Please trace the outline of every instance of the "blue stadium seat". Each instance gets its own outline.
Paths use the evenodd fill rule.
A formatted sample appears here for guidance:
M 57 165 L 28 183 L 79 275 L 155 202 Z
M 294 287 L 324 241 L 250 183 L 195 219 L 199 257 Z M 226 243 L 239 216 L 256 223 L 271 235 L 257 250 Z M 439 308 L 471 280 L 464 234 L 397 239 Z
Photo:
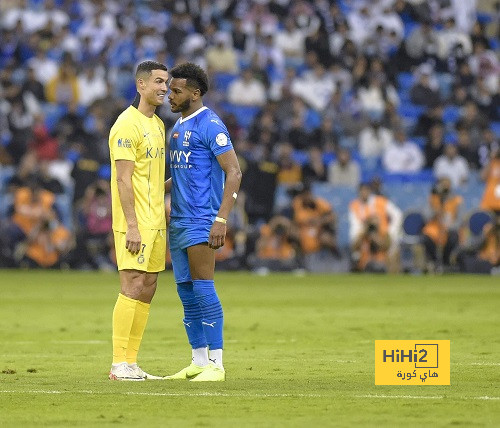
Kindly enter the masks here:
M 414 80 L 413 74 L 408 72 L 400 72 L 397 77 L 397 80 L 398 86 L 400 90 L 408 90 L 412 87 Z
M 415 237 L 420 235 L 425 224 L 425 219 L 422 213 L 417 211 L 413 211 L 405 214 L 402 227 L 405 234 L 409 236 L 413 236 Z
M 497 122 L 491 122 L 490 126 L 492 130 L 496 135 L 499 139 L 500 137 L 500 121 L 495 121 Z
M 447 105 L 449 106 L 446 106 L 443 112 L 443 121 L 446 123 L 455 123 L 459 120 L 460 116 L 460 108 L 456 106 L 451 105 Z
M 469 229 L 472 234 L 477 236 L 481 235 L 484 226 L 488 223 L 492 222 L 493 220 L 492 214 L 486 211 L 479 210 L 474 212 L 469 216 L 468 225 Z
M 253 121 L 255 116 L 260 112 L 261 108 L 257 106 L 244 106 L 236 105 L 231 103 L 225 102 L 221 106 L 224 111 L 229 114 L 230 113 L 234 114 L 240 126 L 247 128 L 250 126 Z
M 294 150 L 292 154 L 292 156 L 293 160 L 302 166 L 306 164 L 308 162 L 309 158 L 307 151 L 299 150 Z
M 410 103 L 403 103 L 399 106 L 398 111 L 399 113 L 402 117 L 416 120 L 426 111 L 426 107 L 424 106 L 417 105 Z
M 5 218 L 6 218 L 9 213 L 9 212 L 13 206 L 14 201 L 13 199 L 13 195 L 9 193 L 5 193 L 7 194 L 0 194 L 0 219 Z
M 3 193 L 7 185 L 10 180 L 14 175 L 16 170 L 14 166 L 0 166 L 0 195 Z
M 219 72 L 214 74 L 214 83 L 217 90 L 224 92 L 226 92 L 229 86 L 238 76 L 237 74 Z

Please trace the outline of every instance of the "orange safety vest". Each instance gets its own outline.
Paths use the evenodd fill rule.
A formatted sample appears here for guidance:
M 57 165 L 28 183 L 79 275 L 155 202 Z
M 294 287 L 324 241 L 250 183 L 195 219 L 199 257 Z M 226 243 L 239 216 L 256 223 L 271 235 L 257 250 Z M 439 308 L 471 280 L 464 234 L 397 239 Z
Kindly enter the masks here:
M 369 203 L 362 202 L 360 199 L 356 199 L 350 203 L 350 210 L 363 224 L 369 217 L 377 217 L 379 224 L 379 231 L 384 234 L 388 232 L 389 222 L 387 211 L 387 198 L 378 195 L 373 197 L 373 202 L 369 198 Z
M 490 167 L 489 175 L 486 182 L 486 185 L 481 204 L 481 209 L 489 210 L 500 211 L 500 159 L 492 159 Z
M 459 208 L 463 201 L 461 196 L 456 195 L 442 202 L 437 194 L 431 194 L 429 198 L 429 203 L 432 209 L 437 212 L 441 212 L 445 215 L 448 214 L 454 222 L 456 221 Z M 431 220 L 424 226 L 423 233 L 433 240 L 438 245 L 444 246 L 448 238 L 448 230 L 446 225 L 439 219 L 436 218 Z
M 264 237 L 271 237 L 267 244 L 259 249 L 258 254 L 259 259 L 277 260 L 288 260 L 295 256 L 295 250 L 289 242 L 284 242 L 277 237 L 272 237 L 272 232 L 270 226 L 266 224 L 261 227 L 260 234 Z
M 304 253 L 308 254 L 316 252 L 320 250 L 320 244 L 319 237 L 320 229 L 319 225 L 310 224 L 310 221 L 320 217 L 331 212 L 331 205 L 325 200 L 321 198 L 313 198 L 316 205 L 315 208 L 304 207 L 300 195 L 294 198 L 292 203 L 294 215 L 294 220 L 299 228 L 299 236 L 302 249 Z
M 50 212 L 56 196 L 51 192 L 46 190 L 40 190 L 40 198 L 38 202 L 33 202 L 33 195 L 31 189 L 25 187 L 21 187 L 15 192 L 14 199 L 14 213 L 12 218 L 13 222 L 17 224 L 27 236 L 34 226 L 38 223 L 39 219 L 29 215 L 21 214 L 18 209 L 23 206 L 31 206 L 32 209 L 40 209 L 46 212 Z

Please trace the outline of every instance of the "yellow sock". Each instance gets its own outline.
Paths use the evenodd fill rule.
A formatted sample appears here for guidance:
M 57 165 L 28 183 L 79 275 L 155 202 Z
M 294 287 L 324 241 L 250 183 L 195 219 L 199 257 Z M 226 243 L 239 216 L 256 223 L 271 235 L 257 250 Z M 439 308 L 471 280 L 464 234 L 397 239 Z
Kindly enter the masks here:
M 137 301 L 134 319 L 131 330 L 128 345 L 126 352 L 126 363 L 132 364 L 137 362 L 137 357 L 140 346 L 147 322 L 149 315 L 150 304 L 141 301 Z
M 121 363 L 126 361 L 126 355 L 129 344 L 132 327 L 138 301 L 127 297 L 120 293 L 116 302 L 113 313 L 112 325 L 113 329 L 112 337 L 113 347 L 113 364 Z

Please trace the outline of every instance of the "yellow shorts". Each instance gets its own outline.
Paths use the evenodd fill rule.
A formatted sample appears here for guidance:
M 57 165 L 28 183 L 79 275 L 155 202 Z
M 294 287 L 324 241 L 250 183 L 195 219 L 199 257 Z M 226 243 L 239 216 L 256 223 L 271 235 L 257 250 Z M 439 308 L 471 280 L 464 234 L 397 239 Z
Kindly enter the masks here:
M 131 269 L 149 272 L 159 272 L 165 270 L 166 250 L 166 230 L 149 230 L 140 230 L 141 238 L 141 251 L 137 254 L 131 254 L 126 248 L 126 232 L 113 231 L 115 244 L 116 257 L 118 270 Z

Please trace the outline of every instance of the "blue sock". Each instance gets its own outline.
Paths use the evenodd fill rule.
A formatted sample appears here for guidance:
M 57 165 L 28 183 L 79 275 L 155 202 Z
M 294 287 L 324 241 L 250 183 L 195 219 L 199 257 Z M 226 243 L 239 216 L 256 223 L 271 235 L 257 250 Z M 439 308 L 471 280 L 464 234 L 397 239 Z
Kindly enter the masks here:
M 215 289 L 213 280 L 193 280 L 193 290 L 201 309 L 203 315 L 202 324 L 206 339 L 210 350 L 219 349 L 223 349 L 223 310 Z
M 193 282 L 184 282 L 177 284 L 177 291 L 184 308 L 184 317 L 183 322 L 185 327 L 189 342 L 193 349 L 202 348 L 207 347 L 207 340 L 206 340 L 202 324 L 202 311 L 197 299 L 193 290 Z

